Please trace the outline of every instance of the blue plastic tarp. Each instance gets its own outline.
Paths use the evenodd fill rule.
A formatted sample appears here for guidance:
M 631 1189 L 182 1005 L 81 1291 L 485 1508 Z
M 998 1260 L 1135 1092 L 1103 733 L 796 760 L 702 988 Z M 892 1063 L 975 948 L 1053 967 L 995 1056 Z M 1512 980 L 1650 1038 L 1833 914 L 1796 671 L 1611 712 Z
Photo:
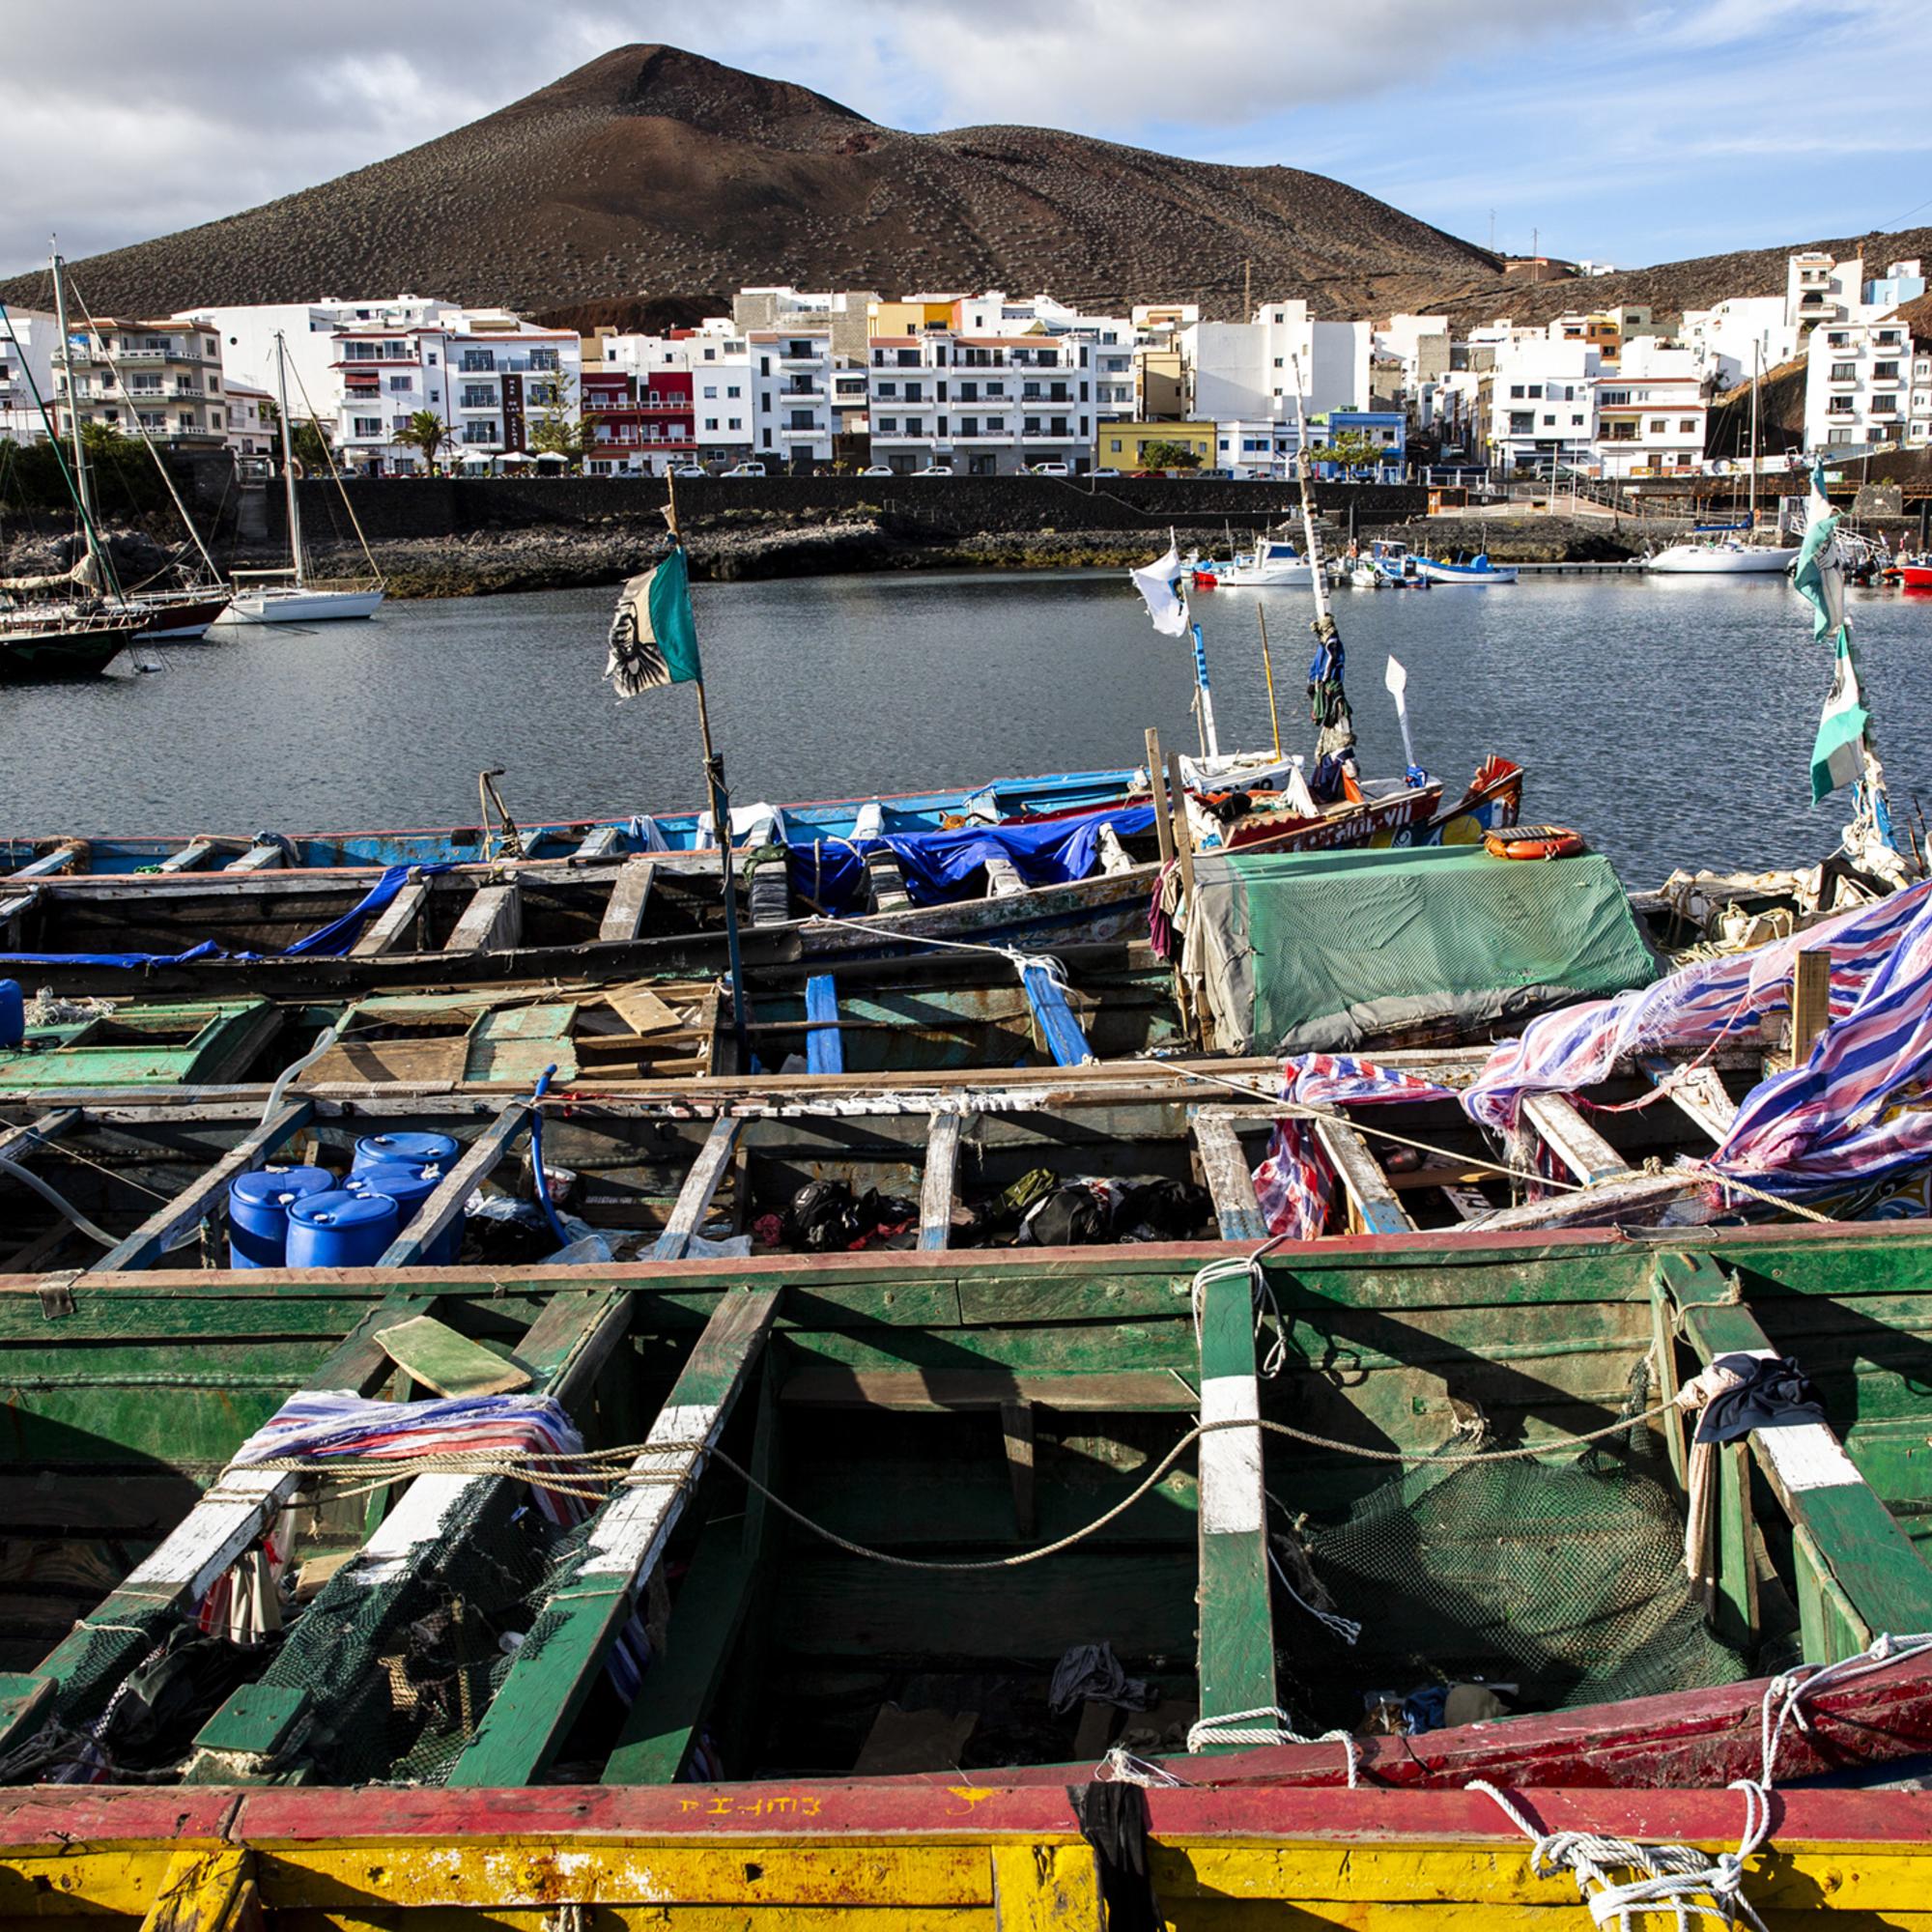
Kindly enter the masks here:
M 825 841 L 788 846 L 792 890 L 833 913 L 861 910 L 868 895 L 864 861 L 880 850 L 896 857 L 914 904 L 931 905 L 956 898 L 967 880 L 992 858 L 1006 858 L 1030 888 L 1065 883 L 1086 877 L 1095 866 L 1100 829 L 1110 825 L 1121 838 L 1147 834 L 1155 821 L 1151 806 L 1132 806 L 1047 820 L 890 835 L 871 839 Z

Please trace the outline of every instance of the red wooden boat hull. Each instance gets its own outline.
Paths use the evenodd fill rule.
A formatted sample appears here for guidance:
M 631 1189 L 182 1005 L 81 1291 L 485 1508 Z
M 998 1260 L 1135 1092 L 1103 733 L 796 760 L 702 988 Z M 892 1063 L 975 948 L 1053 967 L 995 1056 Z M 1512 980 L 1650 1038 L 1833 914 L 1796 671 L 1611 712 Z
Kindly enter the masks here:
M 1911 591 L 1932 591 L 1932 565 L 1912 565 L 1901 567 L 1898 573 L 1902 588 Z

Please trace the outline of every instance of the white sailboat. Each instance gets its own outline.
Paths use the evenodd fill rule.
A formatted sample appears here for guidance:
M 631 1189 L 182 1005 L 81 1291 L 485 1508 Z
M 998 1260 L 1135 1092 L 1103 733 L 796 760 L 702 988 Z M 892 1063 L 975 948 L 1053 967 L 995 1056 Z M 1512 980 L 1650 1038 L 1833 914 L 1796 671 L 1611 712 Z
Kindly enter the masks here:
M 1647 559 L 1646 568 L 1653 573 L 1702 575 L 1772 574 L 1787 570 L 1799 555 L 1799 546 L 1755 543 L 1757 516 L 1756 502 L 1759 463 L 1759 401 L 1761 382 L 1758 354 L 1754 349 L 1751 427 L 1751 463 L 1748 528 L 1744 532 L 1671 545 Z
M 309 576 L 301 536 L 296 468 L 292 454 L 285 340 L 278 330 L 276 337 L 278 401 L 291 562 L 287 569 L 234 571 L 235 595 L 222 623 L 291 624 L 372 617 L 384 600 L 384 587 L 325 440 L 325 456 L 370 568 L 367 580 L 319 580 Z

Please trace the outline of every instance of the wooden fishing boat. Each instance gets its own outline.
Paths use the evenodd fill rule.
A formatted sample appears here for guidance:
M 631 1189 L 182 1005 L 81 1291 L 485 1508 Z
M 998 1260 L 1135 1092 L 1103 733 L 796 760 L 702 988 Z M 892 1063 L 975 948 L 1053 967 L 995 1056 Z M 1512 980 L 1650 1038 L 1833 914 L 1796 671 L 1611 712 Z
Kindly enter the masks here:
M 884 1912 L 914 1922 L 1099 1924 L 1143 1832 L 1165 1923 L 1208 1928 L 1295 1908 L 1321 1921 L 1437 1924 L 1446 1900 L 1503 1924 L 1576 1897 L 1572 1882 L 1530 1877 L 1530 1841 L 1470 1780 L 1504 1788 L 1526 1823 L 1734 1848 L 1745 1807 L 1723 1783 L 1868 1775 L 1932 1747 L 1932 1657 L 1875 1640 L 1932 1628 L 1923 1531 L 1922 1230 L 1808 1227 L 1642 1236 L 1407 1236 L 1293 1246 L 1217 1269 L 1218 1246 L 661 1262 L 576 1268 L 171 1271 L 131 1251 L 106 1270 L 0 1278 L 11 1429 L 0 1751 L 14 1790 L 0 1821 L 0 1892 L 12 1917 L 175 1918 L 435 1914 L 438 1924 L 662 1904 L 776 1926 Z M 1889 1916 L 1922 1899 L 1921 1798 L 1792 1789 L 1739 1866 L 1753 1907 Z M 1720 1354 L 1799 1353 L 1823 1396 L 1824 1420 L 1756 1430 L 1716 1452 L 1707 1587 L 1685 1574 L 1685 1486 L 1703 1481 L 1670 1394 Z M 559 1436 L 501 1437 L 487 1459 L 438 1463 L 436 1388 L 469 1417 L 549 1399 L 582 1432 L 586 1478 L 557 1476 Z M 278 1455 L 313 1415 L 388 1432 L 340 1459 Z M 1796 1691 L 1767 1769 L 1759 1716 L 1797 1659 L 1859 1666 Z M 1089 1797 L 1122 1768 L 1156 1780 L 1146 1796 Z
M 146 1001 L 82 1002 L 43 1016 L 30 1012 L 22 1046 L 0 1049 L 0 1091 L 56 1093 L 68 1089 L 221 1085 L 245 1079 L 284 1030 L 284 1015 L 265 999 L 166 1003 Z
M 0 618 L 0 682 L 21 683 L 69 680 L 96 676 L 105 671 L 138 636 L 143 621 L 139 614 L 126 610 L 102 608 L 87 614 L 41 614 L 26 611 L 10 611 Z

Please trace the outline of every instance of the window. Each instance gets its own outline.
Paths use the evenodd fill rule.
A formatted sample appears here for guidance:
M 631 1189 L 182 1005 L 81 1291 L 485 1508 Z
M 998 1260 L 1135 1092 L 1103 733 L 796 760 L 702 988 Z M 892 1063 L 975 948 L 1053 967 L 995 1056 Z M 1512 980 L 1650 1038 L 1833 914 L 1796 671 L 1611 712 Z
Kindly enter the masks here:
M 924 422 L 923 417 L 906 417 L 904 429 L 907 436 L 914 437 L 922 437 L 925 435 Z
M 1857 364 L 1851 361 L 1838 361 L 1831 364 L 1829 380 L 1833 382 L 1851 382 L 1857 380 Z
M 1273 358 L 1273 368 L 1280 369 L 1284 367 L 1284 358 L 1278 356 Z
M 962 416 L 960 420 L 958 435 L 963 438 L 977 438 L 980 433 L 978 418 L 971 416 Z M 945 419 L 941 418 L 941 434 L 945 434 Z
M 381 435 L 383 426 L 381 417 L 356 416 L 353 418 L 353 434 L 359 437 L 371 437 Z M 191 419 L 184 418 L 184 426 L 188 426 Z
M 1649 433 L 1654 436 L 1667 435 L 1668 425 L 1666 419 L 1650 419 L 1648 425 Z
M 918 402 L 923 400 L 923 385 L 916 382 L 907 382 L 904 386 L 904 392 L 905 400 L 909 402 Z
M 734 416 L 728 419 L 728 428 L 733 432 L 741 431 L 743 427 L 743 418 Z
M 1877 362 L 1872 373 L 1875 382 L 1885 382 L 1897 381 L 1899 374 L 1899 363 L 1896 359 Z
M 1543 417 L 1543 424 L 1547 427 L 1554 427 L 1556 423 L 1556 416 L 1552 413 L 1546 413 Z
M 718 388 L 716 384 L 707 384 L 702 391 L 703 397 L 708 400 L 715 400 L 718 395 Z
M 1529 384 L 1526 392 L 1528 399 L 1542 399 L 1544 394 L 1543 384 Z
M 1628 405 L 1630 399 L 1629 390 L 1605 390 L 1600 397 L 1600 405 L 1606 408 Z
M 1522 384 L 1519 384 L 1511 385 L 1510 394 L 1512 400 L 1520 400 L 1524 398 L 1524 388 Z
M 1121 454 L 1123 446 L 1121 439 L 1112 439 L 1109 445 L 1110 453 Z M 1223 440 L 1220 446 L 1225 449 L 1228 445 L 1226 440 Z
M 532 370 L 554 371 L 558 368 L 558 352 L 554 349 L 532 349 L 529 355 L 529 366 Z
M 494 422 L 472 421 L 463 425 L 463 441 L 468 444 L 481 444 L 497 440 L 497 426 Z
M 1680 434 L 1689 436 L 1697 434 L 1697 424 L 1694 418 L 1686 419 L 1680 419 L 1679 426 Z
M 1527 412 L 1511 412 L 1510 416 L 1510 434 L 1515 435 L 1528 435 L 1533 433 L 1534 425 L 1534 413 Z
M 725 391 L 727 399 L 739 399 L 741 395 L 741 387 L 736 384 L 728 384 Z
M 1585 416 L 1581 413 L 1573 413 L 1571 417 L 1571 423 L 1573 427 L 1579 427 L 1585 424 Z M 1391 435 L 1388 440 L 1393 440 Z
M 719 426 L 719 419 L 715 417 L 708 417 L 703 419 L 703 427 L 706 432 L 716 432 Z
M 1894 413 L 1897 410 L 1897 397 L 1893 395 L 1875 395 L 1871 400 L 1870 408 L 1874 413 Z
M 494 352 L 471 350 L 464 352 L 461 366 L 464 373 L 493 372 L 495 368 Z
M 412 378 L 405 376 L 391 376 L 388 380 L 388 388 L 391 393 L 407 393 L 413 386 Z

